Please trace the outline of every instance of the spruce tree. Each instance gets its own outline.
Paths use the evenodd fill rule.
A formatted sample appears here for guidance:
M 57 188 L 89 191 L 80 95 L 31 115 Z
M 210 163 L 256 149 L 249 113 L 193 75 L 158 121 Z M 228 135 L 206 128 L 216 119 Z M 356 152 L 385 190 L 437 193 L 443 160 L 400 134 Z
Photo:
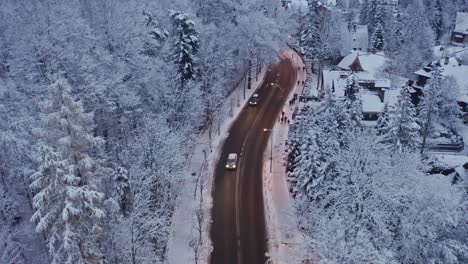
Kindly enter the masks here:
M 372 35 L 371 39 L 372 45 L 375 49 L 380 51 L 384 49 L 384 30 L 382 25 L 379 21 L 379 23 L 377 23 L 376 27 Z
M 390 125 L 390 129 L 386 141 L 391 144 L 394 151 L 414 151 L 421 145 L 420 136 L 420 128 L 414 107 L 408 90 L 409 86 L 406 86 L 401 89 L 397 104 L 392 114 L 392 117 Z
M 128 176 L 128 171 L 124 168 L 119 166 L 114 172 L 113 178 L 114 186 L 114 198 L 119 205 L 121 210 L 124 215 L 125 216 L 130 207 L 129 202 L 130 204 L 130 188 Z
M 359 20 L 360 24 L 365 25 L 367 25 L 369 22 L 369 0 L 363 0 L 361 3 L 359 13 Z
M 384 135 L 388 133 L 390 123 L 389 110 L 388 104 L 386 104 L 385 103 L 383 112 L 378 115 L 378 117 L 376 127 L 377 135 L 379 136 Z
M 103 170 L 99 161 L 93 157 L 102 143 L 102 139 L 94 137 L 86 131 L 93 126 L 93 115 L 85 113 L 81 102 L 74 99 L 71 95 L 71 87 L 65 80 L 60 79 L 49 86 L 48 93 L 48 99 L 41 104 L 41 127 L 34 129 L 34 133 L 38 138 L 38 156 L 39 168 L 31 177 L 31 188 L 34 192 L 33 204 L 35 211 L 31 220 L 37 223 L 36 231 L 45 233 L 52 263 L 103 263 L 98 240 L 101 230 L 100 223 L 104 217 L 104 211 L 100 208 L 103 194 L 98 190 Z
M 387 30 L 384 35 L 385 43 L 384 47 L 386 54 L 390 56 L 390 57 L 394 57 L 395 55 L 399 50 L 403 42 L 402 24 L 401 20 L 401 16 L 399 12 L 398 12 L 394 15 L 390 16 L 390 20 L 387 26 Z
M 442 4 L 440 0 L 433 0 L 429 6 L 430 10 L 429 14 L 431 14 L 430 19 L 430 23 L 432 28 L 436 35 L 436 36 L 438 40 L 441 36 L 443 28 L 443 13 Z
M 182 88 L 186 82 L 195 78 L 197 71 L 196 67 L 197 59 L 197 55 L 199 48 L 199 41 L 198 34 L 194 22 L 187 17 L 187 15 L 182 12 L 176 11 L 171 11 L 170 15 L 171 17 L 174 29 L 175 39 L 172 55 L 173 61 L 177 68 Z
M 319 31 L 318 10 L 318 4 L 317 0 L 308 0 L 308 7 L 305 22 L 305 29 L 301 32 L 300 41 L 301 46 L 305 54 L 306 58 L 310 60 L 315 58 L 322 59 L 325 53 L 324 49 L 325 49 L 323 41 L 321 35 Z

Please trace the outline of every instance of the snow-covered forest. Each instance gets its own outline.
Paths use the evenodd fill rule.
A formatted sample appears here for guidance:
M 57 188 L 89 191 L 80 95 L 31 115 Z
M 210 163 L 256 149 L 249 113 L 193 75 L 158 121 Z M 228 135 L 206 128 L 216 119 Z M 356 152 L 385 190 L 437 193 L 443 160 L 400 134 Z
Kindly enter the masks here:
M 0 3 L 0 238 L 0 263 L 165 263 L 166 248 L 179 182 L 190 176 L 187 162 L 196 134 L 218 121 L 213 119 L 213 112 L 228 110 L 218 108 L 247 70 L 246 65 L 265 65 L 274 60 L 282 42 L 295 23 L 274 23 L 274 10 L 267 6 L 268 1 L 182 0 L 136 1 L 104 0 L 96 1 L 80 0 L 62 1 L 48 0 L 28 1 L 4 0 Z
M 468 0 L 343 0 L 329 1 L 307 0 L 289 1 L 259 0 L 0 0 L 0 264 L 125 263 L 168 263 L 168 243 L 174 228 L 173 220 L 182 184 L 192 177 L 189 162 L 196 142 L 202 133 L 216 129 L 233 110 L 221 107 L 246 75 L 251 78 L 279 59 L 278 54 L 288 47 L 300 53 L 306 65 L 303 70 L 309 76 L 302 88 L 316 90 L 319 95 L 308 102 L 300 100 L 299 119 L 292 120 L 286 160 L 287 182 L 294 205 L 296 227 L 304 238 L 297 253 L 286 263 L 468 263 L 468 162 L 445 173 L 446 164 L 428 152 L 437 144 L 463 147 L 468 141 L 468 126 L 462 119 L 468 117 L 468 50 L 468 32 L 464 44 L 454 32 L 460 16 L 468 12 Z M 372 67 L 382 60 L 382 67 L 367 69 L 367 61 Z M 370 104 L 365 98 L 377 99 Z M 363 92 L 369 86 L 372 94 Z
M 422 89 L 412 80 L 414 73 L 425 65 L 438 59 L 434 53 L 434 47 L 451 41 L 450 33 L 454 26 L 456 12 L 468 12 L 468 1 L 441 1 L 437 0 L 403 1 L 395 5 L 388 1 L 362 0 L 364 1 L 337 1 L 347 12 L 345 17 L 333 8 L 328 17 L 338 16 L 345 21 L 367 25 L 369 37 L 369 48 L 379 56 L 384 56 L 388 62 L 381 69 L 377 78 L 390 78 L 394 86 L 386 89 L 385 102 L 381 92 L 381 99 L 385 104 L 376 121 L 364 120 L 364 107 L 366 96 L 357 82 L 363 83 L 363 75 L 364 59 L 357 55 L 350 73 L 342 70 L 342 61 L 339 65 L 341 76 L 325 88 L 321 104 L 307 105 L 301 109 L 302 120 L 297 123 L 290 139 L 287 170 L 290 191 L 296 202 L 297 222 L 305 241 L 300 251 L 313 263 L 468 263 L 468 225 L 467 166 L 453 173 L 442 174 L 434 168 L 446 166 L 433 155 L 427 153 L 429 141 L 441 134 L 441 130 L 451 131 L 455 135 L 466 131 L 459 105 L 462 96 L 461 87 L 447 72 L 449 57 L 444 62 L 432 64 L 430 78 Z M 305 27 L 300 33 L 300 44 L 306 58 L 319 60 L 323 66 L 336 63 L 335 58 L 341 59 L 339 45 L 328 36 L 316 32 L 333 32 L 333 22 L 322 19 L 318 1 L 308 1 L 307 12 L 303 20 Z M 341 84 L 345 96 L 338 97 L 336 91 L 344 74 L 345 80 Z M 461 78 L 463 86 L 468 80 L 468 70 Z M 395 95 L 393 102 L 386 98 L 392 90 Z M 418 87 L 422 92 L 418 98 L 414 94 Z M 315 87 L 317 80 L 308 85 Z

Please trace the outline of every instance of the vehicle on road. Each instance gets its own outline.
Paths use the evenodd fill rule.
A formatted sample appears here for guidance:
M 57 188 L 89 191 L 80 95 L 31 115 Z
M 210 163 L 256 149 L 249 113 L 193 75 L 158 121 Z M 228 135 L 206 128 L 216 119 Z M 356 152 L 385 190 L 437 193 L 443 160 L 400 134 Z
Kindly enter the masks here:
M 251 98 L 249 100 L 249 104 L 250 106 L 254 106 L 258 105 L 259 101 L 259 96 L 256 92 L 255 94 L 253 94 Z
M 236 153 L 229 153 L 228 156 L 226 164 L 226 169 L 236 169 L 237 166 L 238 156 Z

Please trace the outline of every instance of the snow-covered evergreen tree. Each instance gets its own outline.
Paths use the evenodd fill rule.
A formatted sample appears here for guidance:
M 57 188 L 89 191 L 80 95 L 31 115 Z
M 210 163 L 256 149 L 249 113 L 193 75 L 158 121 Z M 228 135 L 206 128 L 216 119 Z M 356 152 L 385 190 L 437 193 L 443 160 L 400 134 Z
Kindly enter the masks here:
M 200 46 L 199 41 L 198 34 L 193 21 L 189 19 L 185 13 L 178 11 L 171 11 L 170 15 L 173 23 L 175 39 L 172 54 L 172 59 L 177 68 L 182 87 L 186 81 L 194 79 L 197 74 L 196 63 L 197 65 L 197 54 Z
M 408 5 L 402 14 L 401 20 L 402 22 L 402 27 L 403 45 L 396 51 L 392 64 L 394 64 L 395 74 L 411 77 L 414 72 L 422 67 L 428 61 L 432 60 L 433 54 L 434 34 L 429 24 L 425 10 L 420 1 L 414 1 Z
M 293 193 L 300 199 L 302 198 L 310 200 L 314 198 L 314 188 L 316 184 L 315 180 L 322 176 L 320 164 L 318 157 L 318 148 L 314 136 L 310 136 L 312 137 L 307 137 L 300 147 L 300 156 L 296 156 L 297 162 L 297 166 L 293 172 L 288 176 L 294 179 Z
M 381 6 L 377 3 L 377 0 L 366 0 L 361 3 L 361 4 L 359 16 L 360 23 L 368 26 L 368 30 L 371 35 L 373 33 L 378 20 L 382 19 L 381 17 L 383 14 Z
M 358 76 L 354 73 L 353 73 L 349 75 L 346 80 L 345 95 L 348 99 L 353 100 L 357 100 L 359 97 L 359 90 L 360 88 L 358 82 Z
M 102 176 L 103 170 L 99 161 L 93 157 L 98 151 L 102 140 L 91 135 L 87 131 L 93 124 L 92 114 L 85 113 L 81 102 L 74 99 L 71 95 L 71 88 L 65 79 L 60 79 L 49 86 L 48 99 L 41 104 L 41 127 L 33 129 L 39 140 L 38 147 L 38 170 L 31 177 L 32 182 L 30 186 L 34 192 L 33 205 L 36 210 L 31 219 L 37 223 L 36 232 L 42 232 L 46 235 L 49 252 L 53 263 L 102 263 L 103 261 L 98 242 L 98 238 L 101 232 L 100 223 L 105 215 L 101 207 L 101 202 L 103 195 L 99 190 L 99 186 Z
M 390 130 L 388 132 L 387 136 L 383 135 L 391 145 L 394 151 L 413 151 L 418 149 L 421 143 L 420 134 L 420 128 L 416 114 L 408 89 L 409 87 L 406 86 L 401 89 L 398 101 L 392 114 L 391 121 L 389 126 Z
M 390 124 L 389 107 L 387 103 L 385 103 L 383 112 L 381 112 L 378 116 L 376 127 L 375 126 L 376 130 L 378 136 L 385 135 L 388 133 L 389 128 Z
M 369 22 L 369 2 L 374 0 L 362 0 L 361 3 L 359 13 L 359 20 L 360 24 L 367 25 Z
M 346 98 L 343 103 L 344 108 L 351 121 L 353 122 L 353 126 L 359 125 L 362 119 L 362 108 L 359 89 L 360 89 L 358 82 L 358 77 L 356 74 L 352 73 L 346 80 L 347 83 L 345 88 L 345 92 Z
M 308 0 L 308 7 L 306 15 L 305 24 L 304 30 L 300 33 L 300 44 L 304 52 L 306 59 L 311 60 L 315 58 L 322 59 L 325 49 L 321 34 L 320 35 L 319 29 L 318 0 Z
M 114 188 L 114 195 L 113 195 L 116 202 L 118 203 L 123 214 L 125 216 L 127 211 L 130 209 L 130 188 L 128 175 L 128 171 L 124 168 L 119 166 L 114 172 L 113 178 Z
M 430 24 L 438 39 L 441 37 L 443 29 L 443 8 L 441 0 L 432 0 L 427 8 L 428 10 L 428 15 L 430 23 Z
M 402 29 L 401 15 L 399 11 L 395 14 L 390 16 L 389 22 L 387 24 L 387 29 L 384 36 L 385 42 L 384 48 L 386 53 L 387 54 L 391 57 L 395 57 L 395 55 L 399 50 L 403 42 Z
M 384 49 L 385 42 L 384 39 L 384 30 L 382 25 L 379 21 L 379 23 L 377 23 L 376 27 L 371 37 L 372 46 L 377 50 L 379 50 L 379 51 Z

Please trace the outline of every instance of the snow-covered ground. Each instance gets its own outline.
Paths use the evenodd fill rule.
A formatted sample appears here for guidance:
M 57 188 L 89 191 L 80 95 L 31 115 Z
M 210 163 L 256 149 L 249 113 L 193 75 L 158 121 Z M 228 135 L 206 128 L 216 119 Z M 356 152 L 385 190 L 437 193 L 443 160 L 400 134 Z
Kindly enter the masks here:
M 197 238 L 197 225 L 196 212 L 199 206 L 200 200 L 199 192 L 195 191 L 198 185 L 198 180 L 204 181 L 203 202 L 202 207 L 206 217 L 203 227 L 203 243 L 201 251 L 198 255 L 198 263 L 208 263 L 209 258 L 212 248 L 209 229 L 211 221 L 211 217 L 212 197 L 211 198 L 214 169 L 221 148 L 225 138 L 231 125 L 256 89 L 262 85 L 265 68 L 264 66 L 256 81 L 255 74 L 252 74 L 252 89 L 246 89 L 246 95 L 243 99 L 243 91 L 244 83 L 242 80 L 238 86 L 231 94 L 217 113 L 214 120 L 220 120 L 219 132 L 217 121 L 214 122 L 212 130 L 212 153 L 209 149 L 210 141 L 208 131 L 201 135 L 195 147 L 191 158 L 190 172 L 194 177 L 180 186 L 183 190 L 178 198 L 177 205 L 173 218 L 172 229 L 168 244 L 168 262 L 172 264 L 191 263 L 195 263 L 195 256 L 194 249 L 190 246 L 192 241 Z M 199 175 L 202 175 L 202 179 L 200 179 Z
M 263 171 L 265 214 L 268 238 L 268 249 L 273 263 L 291 263 L 291 255 L 300 259 L 298 246 L 302 243 L 302 236 L 300 232 L 297 228 L 297 223 L 295 215 L 292 209 L 293 200 L 289 192 L 286 170 L 286 155 L 287 157 L 285 142 L 288 137 L 288 124 L 277 122 L 273 129 L 272 135 L 273 141 L 272 171 L 270 173 L 270 159 L 271 149 L 269 144 L 264 153 L 264 166 Z M 297 82 L 289 97 L 291 99 L 294 93 L 301 94 L 302 90 L 302 80 L 306 80 L 306 73 L 300 70 L 297 77 L 301 84 L 297 86 Z M 292 120 L 292 113 L 296 105 L 291 106 L 285 105 L 283 110 L 288 119 Z M 303 63 L 302 59 L 295 53 L 293 53 L 293 63 L 295 67 L 300 66 L 302 70 Z M 290 57 L 293 51 L 291 50 L 287 52 Z

